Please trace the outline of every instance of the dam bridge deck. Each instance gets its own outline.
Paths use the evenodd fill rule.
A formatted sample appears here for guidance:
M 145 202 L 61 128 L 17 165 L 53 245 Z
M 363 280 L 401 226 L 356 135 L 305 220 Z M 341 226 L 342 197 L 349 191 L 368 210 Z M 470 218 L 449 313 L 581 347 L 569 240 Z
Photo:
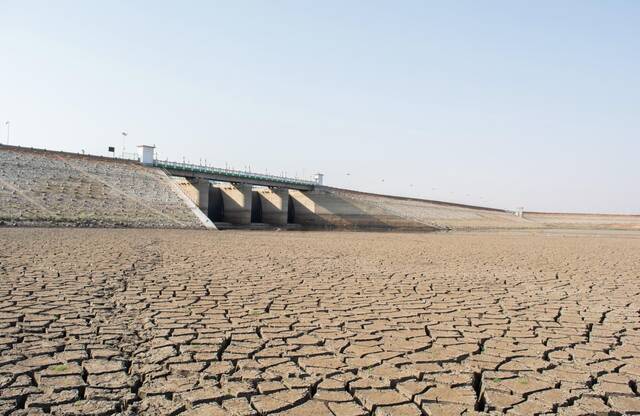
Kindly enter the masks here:
M 301 179 L 243 171 L 227 169 L 184 163 L 154 160 L 153 165 L 166 171 L 171 175 L 184 177 L 235 183 L 240 183 L 278 188 L 285 188 L 306 191 L 314 189 L 315 182 Z

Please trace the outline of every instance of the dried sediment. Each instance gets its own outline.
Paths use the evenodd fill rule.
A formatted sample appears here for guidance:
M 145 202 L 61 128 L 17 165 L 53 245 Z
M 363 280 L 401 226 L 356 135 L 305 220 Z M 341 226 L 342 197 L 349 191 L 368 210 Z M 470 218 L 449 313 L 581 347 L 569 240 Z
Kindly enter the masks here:
M 640 278 L 638 266 L 640 239 L 636 234 L 563 235 L 488 233 L 472 234 L 275 233 L 130 230 L 1 229 L 0 234 L 0 408 L 2 414 L 50 413 L 55 414 L 201 414 L 418 415 L 505 412 L 516 414 L 556 413 L 561 414 L 640 412 Z

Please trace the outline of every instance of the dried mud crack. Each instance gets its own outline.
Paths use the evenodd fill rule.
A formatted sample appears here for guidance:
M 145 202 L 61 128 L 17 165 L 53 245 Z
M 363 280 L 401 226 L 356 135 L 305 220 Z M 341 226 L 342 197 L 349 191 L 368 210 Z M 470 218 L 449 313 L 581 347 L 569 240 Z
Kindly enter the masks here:
M 333 233 L 215 233 L 184 231 L 0 229 L 0 414 L 7 415 L 330 415 L 547 414 L 632 414 L 640 412 L 640 236 L 607 234 L 594 236 L 499 233 L 428 235 Z

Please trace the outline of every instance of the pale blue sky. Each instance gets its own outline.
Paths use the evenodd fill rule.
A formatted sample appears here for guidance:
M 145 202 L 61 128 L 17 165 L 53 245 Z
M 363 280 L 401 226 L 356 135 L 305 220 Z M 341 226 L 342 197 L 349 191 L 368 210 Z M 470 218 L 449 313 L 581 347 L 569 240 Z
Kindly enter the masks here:
M 324 171 L 327 184 L 362 190 L 510 208 L 521 206 L 534 210 L 640 213 L 640 2 L 636 1 L 201 1 L 58 1 L 0 0 L 0 121 L 11 120 L 12 144 L 105 154 L 108 145 L 122 146 L 120 131 L 128 130 L 127 150 L 141 143 L 156 144 L 162 159 L 197 161 L 204 158 L 210 163 L 299 176 Z M 3 122 L 0 141 L 7 141 Z

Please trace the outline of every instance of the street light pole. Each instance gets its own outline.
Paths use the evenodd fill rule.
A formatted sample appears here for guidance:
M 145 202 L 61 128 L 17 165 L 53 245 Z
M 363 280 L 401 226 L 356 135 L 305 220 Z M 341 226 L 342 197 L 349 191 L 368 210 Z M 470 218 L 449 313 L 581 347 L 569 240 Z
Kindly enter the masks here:
M 123 160 L 125 157 L 125 139 L 127 135 L 127 133 L 128 132 L 124 131 L 121 133 L 123 138 L 122 155 Z

